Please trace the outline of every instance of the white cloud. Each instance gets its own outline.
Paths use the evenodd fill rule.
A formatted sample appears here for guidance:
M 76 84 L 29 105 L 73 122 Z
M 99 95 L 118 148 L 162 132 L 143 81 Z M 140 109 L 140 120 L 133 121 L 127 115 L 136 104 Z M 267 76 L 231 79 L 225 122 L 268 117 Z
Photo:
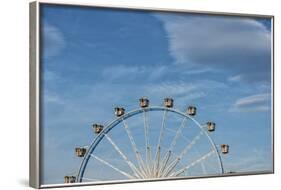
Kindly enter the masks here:
M 203 68 L 201 67 L 194 66 L 190 67 L 182 66 L 180 65 L 176 66 L 172 64 L 154 65 L 149 65 L 145 66 L 139 65 L 129 65 L 119 64 L 115 66 L 105 67 L 101 72 L 102 76 L 108 80 L 109 81 L 123 80 L 127 81 L 129 79 L 134 79 L 138 78 L 140 80 L 147 80 L 154 81 L 160 79 L 160 80 L 165 78 L 168 76 L 180 76 L 184 77 L 188 76 L 192 77 L 194 76 L 198 76 L 202 74 L 215 73 L 221 73 L 221 71 L 217 69 L 206 67 Z
M 182 96 L 186 95 L 187 96 L 191 94 L 191 93 L 198 92 L 196 94 L 200 93 L 202 96 L 206 96 L 204 95 L 205 93 L 204 92 L 212 90 L 216 90 L 224 88 L 226 88 L 225 84 L 219 82 L 208 80 L 209 81 L 202 80 L 198 80 L 200 81 L 188 82 L 183 82 L 183 81 L 168 83 L 163 83 L 150 85 L 146 86 L 147 91 L 148 91 L 153 94 L 156 93 L 164 95 L 172 96 Z
M 61 76 L 60 78 L 55 72 L 47 70 L 42 71 L 45 72 L 43 74 L 44 80 L 50 82 L 54 82 L 58 80 L 61 80 Z
M 242 77 L 241 75 L 234 75 L 236 76 L 232 76 L 228 78 L 228 81 L 233 82 L 237 82 L 241 81 Z
M 65 40 L 62 32 L 56 27 L 45 22 L 42 28 L 42 44 L 41 42 L 43 49 L 43 56 L 46 58 L 50 58 L 58 55 L 62 50 L 65 46 Z
M 198 74 L 213 73 L 217 73 L 222 72 L 217 69 L 204 67 L 205 68 L 199 68 L 201 69 L 197 68 L 198 69 L 194 68 L 186 71 L 186 74 L 192 75 L 195 74 L 193 75 Z
M 237 100 L 236 101 L 230 110 L 231 111 L 266 111 L 270 110 L 270 93 L 265 93 L 261 94 L 257 94 L 241 98 Z
M 198 90 L 197 86 L 195 85 L 182 82 L 178 83 L 164 83 L 149 85 L 144 88 L 146 89 L 145 91 L 149 92 L 151 94 L 159 94 L 172 97 L 182 96 L 190 94 L 196 90 Z
M 240 153 L 239 155 L 241 156 L 234 155 L 234 157 L 231 161 L 225 162 L 224 166 L 227 168 L 227 171 L 243 172 L 258 171 L 267 171 L 271 170 L 272 166 L 271 157 L 271 153 L 266 150 L 259 147 L 260 148 L 254 148 L 250 150 L 248 150 L 242 157 Z
M 104 77 L 108 80 L 114 80 L 123 78 L 127 78 L 130 76 L 136 77 L 138 75 L 143 74 L 148 72 L 148 69 L 144 67 L 138 66 L 130 66 L 119 64 L 118 65 L 109 67 L 106 67 L 102 72 L 103 77 Z
M 242 106 L 255 104 L 258 103 L 263 102 L 269 98 L 269 94 L 256 94 L 258 95 L 254 95 L 242 98 L 236 101 L 236 105 L 238 106 Z
M 162 13 L 155 16 L 163 21 L 169 42 L 170 53 L 175 59 L 177 64 L 184 64 L 195 65 L 200 64 L 206 66 L 225 69 L 231 72 L 238 73 L 244 76 L 240 79 L 254 81 L 258 82 L 262 80 L 268 80 L 268 76 L 270 73 L 270 67 L 271 35 L 264 25 L 252 19 L 237 17 L 193 15 L 177 16 Z

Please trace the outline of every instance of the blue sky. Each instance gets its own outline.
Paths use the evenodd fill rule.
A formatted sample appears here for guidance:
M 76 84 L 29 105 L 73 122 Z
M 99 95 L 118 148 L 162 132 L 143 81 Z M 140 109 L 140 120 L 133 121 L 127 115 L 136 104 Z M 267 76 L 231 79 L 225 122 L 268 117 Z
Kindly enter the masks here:
M 41 56 L 42 84 L 43 99 L 42 106 L 43 120 L 42 124 L 43 138 L 43 171 L 42 180 L 44 184 L 57 183 L 62 183 L 64 175 L 75 174 L 81 161 L 74 156 L 74 147 L 89 144 L 94 138 L 91 128 L 92 122 L 108 123 L 115 118 L 112 111 L 115 106 L 124 106 L 127 111 L 138 107 L 138 99 L 143 96 L 147 96 L 150 100 L 152 105 L 161 105 L 164 97 L 169 96 L 174 98 L 176 108 L 184 111 L 188 105 L 195 105 L 198 109 L 198 115 L 196 119 L 201 122 L 212 120 L 217 123 L 217 130 L 212 136 L 217 144 L 228 143 L 231 147 L 231 153 L 223 158 L 224 164 L 227 171 L 253 171 L 270 170 L 272 166 L 271 158 L 271 19 L 261 19 L 193 14 L 188 14 L 125 10 L 44 5 L 41 11 L 42 52 Z

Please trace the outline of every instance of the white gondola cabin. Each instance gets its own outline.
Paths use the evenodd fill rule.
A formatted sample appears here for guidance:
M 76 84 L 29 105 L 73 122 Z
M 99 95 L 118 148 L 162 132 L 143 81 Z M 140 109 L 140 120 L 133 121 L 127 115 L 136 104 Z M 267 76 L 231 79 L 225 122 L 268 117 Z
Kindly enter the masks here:
M 118 118 L 119 117 L 125 114 L 125 109 L 121 107 L 117 107 L 113 110 L 115 110 L 115 114 Z
M 189 106 L 187 109 L 187 114 L 191 116 L 195 116 L 196 114 L 196 107 L 192 106 Z
M 146 98 L 141 98 L 140 97 L 139 102 L 141 108 L 145 108 L 149 106 L 149 100 Z
M 65 176 L 64 179 L 64 183 L 75 183 L 76 179 L 76 177 L 74 176 Z
M 82 148 L 78 147 L 79 148 L 75 148 L 75 152 L 78 157 L 84 157 L 84 156 L 86 152 L 86 148 Z
M 221 152 L 224 154 L 228 154 L 229 152 L 229 145 L 226 144 L 222 144 L 221 147 Z
M 207 129 L 210 133 L 211 132 L 215 131 L 215 126 L 217 125 L 213 122 L 208 122 L 206 123 L 207 127 Z
M 164 101 L 164 106 L 168 108 L 172 108 L 173 106 L 173 99 L 171 98 L 165 98 Z
M 97 124 L 93 124 L 93 128 L 95 133 L 97 134 L 101 133 L 104 127 L 102 126 L 104 125 Z

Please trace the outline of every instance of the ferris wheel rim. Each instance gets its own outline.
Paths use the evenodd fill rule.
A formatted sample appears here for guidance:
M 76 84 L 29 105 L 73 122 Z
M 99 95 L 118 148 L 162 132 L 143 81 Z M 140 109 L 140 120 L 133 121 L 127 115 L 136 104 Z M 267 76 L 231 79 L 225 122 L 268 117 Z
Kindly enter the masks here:
M 196 125 L 204 134 L 208 139 L 211 144 L 212 148 L 216 155 L 220 169 L 220 170 L 223 175 L 224 171 L 222 161 L 220 154 L 216 145 L 213 140 L 208 133 L 197 120 L 196 120 L 191 116 L 179 110 L 162 106 L 149 106 L 151 107 L 140 108 L 132 110 L 119 117 L 118 117 L 110 122 L 107 126 L 105 126 L 101 133 L 97 135 L 91 143 L 85 154 L 85 155 L 80 165 L 76 180 L 76 182 L 82 182 L 82 181 L 86 167 L 91 156 L 97 146 L 100 142 L 105 136 L 105 134 L 107 134 L 116 126 L 124 120 L 125 120 L 136 115 L 144 112 L 155 111 L 166 111 L 170 112 L 175 113 L 181 116 L 189 119 L 193 121 Z

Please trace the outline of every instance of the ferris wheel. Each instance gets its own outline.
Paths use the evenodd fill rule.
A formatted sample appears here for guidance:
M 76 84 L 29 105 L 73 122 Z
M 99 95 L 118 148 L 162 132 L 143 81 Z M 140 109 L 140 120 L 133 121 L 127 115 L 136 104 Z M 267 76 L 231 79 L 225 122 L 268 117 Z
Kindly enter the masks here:
M 92 143 L 88 146 L 79 147 L 75 148 L 75 152 L 78 157 L 82 159 L 77 176 L 69 175 L 64 177 L 64 183 L 70 183 L 93 182 L 107 181 L 128 180 L 170 178 L 191 177 L 211 175 L 222 175 L 224 171 L 221 155 L 229 153 L 229 145 L 223 144 L 218 147 L 211 138 L 211 134 L 216 130 L 216 123 L 209 121 L 201 125 L 195 118 L 197 110 L 195 106 L 188 106 L 185 112 L 174 109 L 174 102 L 172 98 L 165 98 L 162 106 L 150 106 L 149 100 L 144 97 L 139 99 L 139 108 L 126 113 L 124 107 L 115 107 L 114 112 L 116 118 L 111 122 L 105 126 L 98 123 L 93 124 L 94 135 L 96 135 Z

